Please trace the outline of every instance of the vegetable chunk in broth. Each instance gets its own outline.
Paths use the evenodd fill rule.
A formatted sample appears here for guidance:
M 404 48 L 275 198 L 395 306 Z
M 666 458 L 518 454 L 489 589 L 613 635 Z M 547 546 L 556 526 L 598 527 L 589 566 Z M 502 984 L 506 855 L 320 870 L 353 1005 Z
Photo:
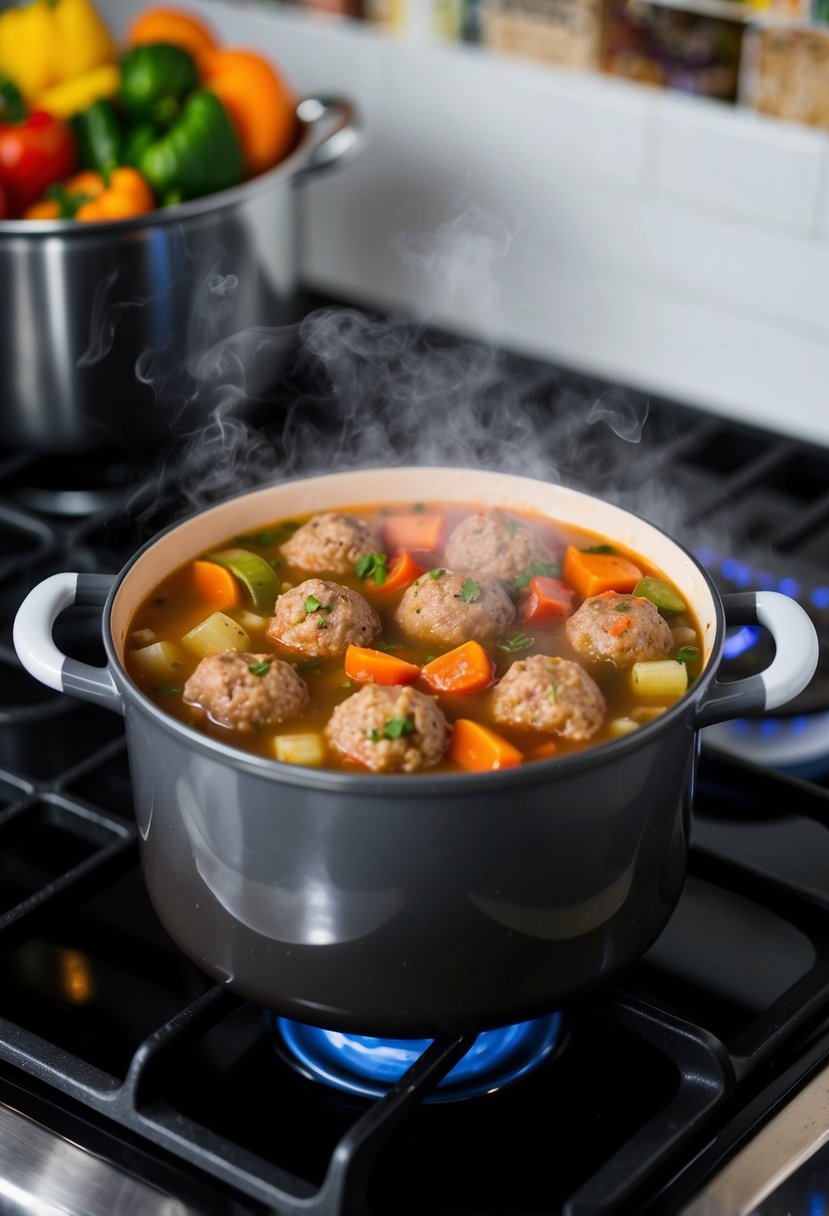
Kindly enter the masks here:
M 124 663 L 134 682 L 162 709 L 204 734 L 281 762 L 365 772 L 486 771 L 567 755 L 633 732 L 657 717 L 682 696 L 701 669 L 701 632 L 680 592 L 642 555 L 626 552 L 610 539 L 540 516 L 467 504 L 433 502 L 362 505 L 271 523 L 254 534 L 224 538 L 197 559 L 170 573 L 140 605 L 130 624 Z

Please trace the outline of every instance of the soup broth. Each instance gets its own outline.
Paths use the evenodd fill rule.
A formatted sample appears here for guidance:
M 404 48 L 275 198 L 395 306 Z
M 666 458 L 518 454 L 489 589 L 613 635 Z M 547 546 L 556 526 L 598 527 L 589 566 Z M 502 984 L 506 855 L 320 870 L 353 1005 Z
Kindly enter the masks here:
M 168 575 L 139 606 L 129 626 L 125 654 L 127 672 L 149 699 L 196 731 L 268 758 L 353 771 L 476 771 L 566 756 L 640 729 L 681 697 L 701 667 L 701 631 L 682 595 L 644 555 L 627 552 L 605 537 L 526 512 L 439 502 L 356 505 L 329 514 L 278 520 L 249 535 L 230 537 Z

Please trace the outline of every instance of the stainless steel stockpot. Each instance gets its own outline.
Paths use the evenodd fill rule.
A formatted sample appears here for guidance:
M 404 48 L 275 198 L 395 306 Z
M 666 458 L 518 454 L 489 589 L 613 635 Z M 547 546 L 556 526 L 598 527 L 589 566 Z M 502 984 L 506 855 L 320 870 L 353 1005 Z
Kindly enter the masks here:
M 50 687 L 106 705 L 125 716 L 132 784 L 147 888 L 161 920 L 182 949 L 216 979 L 281 1014 L 324 1027 L 374 1034 L 424 1035 L 462 1024 L 483 1028 L 535 1016 L 618 970 L 655 940 L 679 899 L 686 868 L 689 808 L 699 727 L 744 713 L 776 708 L 806 686 L 817 664 L 817 638 L 808 617 L 795 601 L 769 591 L 720 598 L 708 575 L 692 556 L 653 525 L 598 499 L 528 478 L 467 469 L 398 468 L 344 473 L 287 482 L 226 501 L 164 532 L 138 553 L 116 577 L 56 574 L 32 590 L 17 614 L 14 635 L 18 656 L 31 673 Z M 163 712 L 140 692 L 124 670 L 124 648 L 134 610 L 166 573 L 226 537 L 251 532 L 276 519 L 358 503 L 426 500 L 480 503 L 529 510 L 592 530 L 648 558 L 681 589 L 701 626 L 704 669 L 687 694 L 664 715 L 630 735 L 574 755 L 491 773 L 383 776 L 297 767 L 258 757 L 204 736 Z M 71 603 L 102 604 L 107 665 L 99 669 L 65 657 L 51 639 L 54 620 Z M 716 680 L 727 622 L 764 625 L 775 639 L 776 656 L 763 674 L 725 685 Z
M 91 224 L 68 221 L 0 221 L 0 281 L 4 290 L 0 319 L 0 440 L 12 446 L 54 453 L 151 446 L 202 425 L 213 407 L 228 408 L 268 394 L 277 382 L 291 348 L 290 335 L 277 331 L 298 319 L 298 256 L 302 228 L 297 187 L 312 173 L 338 162 L 357 145 L 353 108 L 343 100 L 305 99 L 297 108 L 299 139 L 292 154 L 272 170 L 232 189 L 133 219 Z

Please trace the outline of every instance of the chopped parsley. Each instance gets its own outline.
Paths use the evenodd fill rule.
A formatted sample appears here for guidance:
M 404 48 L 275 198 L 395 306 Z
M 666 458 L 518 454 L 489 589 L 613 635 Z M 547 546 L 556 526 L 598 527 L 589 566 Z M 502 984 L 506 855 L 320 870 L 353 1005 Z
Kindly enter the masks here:
M 510 533 L 514 534 L 522 527 L 517 521 L 508 516 L 505 516 L 505 524 Z
M 347 679 L 341 683 L 340 687 L 346 689 L 352 688 L 352 681 Z
M 411 512 L 416 513 L 421 513 L 425 512 L 426 507 L 424 502 L 414 502 L 411 507 Z
M 249 665 L 248 669 L 253 675 L 261 677 L 267 674 L 271 665 L 271 660 L 263 660 L 253 664 Z
M 610 545 L 605 543 L 581 548 L 579 551 L 583 553 L 594 554 L 615 554 L 615 549 Z
M 152 691 L 158 695 L 167 696 L 181 695 L 184 690 L 180 687 L 169 685 L 162 685 L 160 686 L 153 686 Z
M 273 529 L 268 529 L 260 532 L 236 537 L 236 543 L 243 546 L 253 545 L 262 548 L 268 548 L 273 546 L 279 538 L 280 533 Z
M 322 666 L 323 661 L 321 657 L 316 656 L 298 665 L 301 671 L 308 672 L 314 672 L 320 669 Z
M 414 723 L 410 716 L 389 719 L 385 724 L 382 731 L 373 729 L 366 732 L 368 738 L 373 742 L 378 742 L 384 739 L 395 740 L 414 732 Z
M 626 612 L 630 611 L 631 605 L 628 603 L 620 602 L 616 604 L 615 609 L 618 612 Z
M 430 579 L 435 580 L 440 579 L 445 572 L 445 568 L 435 568 L 430 571 L 429 574 Z
M 381 638 L 375 641 L 374 645 L 376 649 L 387 653 L 402 650 L 402 645 L 397 643 L 383 641 Z
M 553 683 L 550 688 L 548 695 L 550 700 L 555 703 L 557 702 L 559 686 L 558 683 Z
M 526 570 L 521 573 L 513 580 L 512 585 L 515 590 L 520 590 L 528 586 L 533 578 L 539 576 L 559 576 L 561 567 L 553 561 L 547 562 L 534 559 Z
M 317 629 L 325 629 L 328 627 L 326 622 L 323 617 L 317 617 Z
M 535 639 L 520 632 L 517 632 L 509 637 L 500 639 L 496 641 L 496 646 L 501 650 L 507 653 L 515 653 L 529 649 L 534 645 Z
M 459 599 L 466 603 L 472 603 L 476 601 L 481 597 L 481 591 L 479 585 L 471 578 L 466 578 L 463 583 L 461 588 L 461 592 L 454 597 Z
M 322 604 L 317 597 L 311 594 L 306 597 L 305 604 L 306 616 L 318 611 L 327 613 L 332 611 L 333 605 L 326 605 Z M 318 627 L 325 627 L 325 625 L 320 625 L 318 619 Z
M 376 585 L 382 585 L 388 577 L 388 559 L 385 553 L 374 553 L 366 554 L 359 558 L 355 565 L 355 572 L 358 578 L 365 579 L 372 575 Z
M 674 657 L 676 661 L 687 665 L 699 662 L 700 658 L 700 650 L 697 646 L 688 645 L 678 649 Z

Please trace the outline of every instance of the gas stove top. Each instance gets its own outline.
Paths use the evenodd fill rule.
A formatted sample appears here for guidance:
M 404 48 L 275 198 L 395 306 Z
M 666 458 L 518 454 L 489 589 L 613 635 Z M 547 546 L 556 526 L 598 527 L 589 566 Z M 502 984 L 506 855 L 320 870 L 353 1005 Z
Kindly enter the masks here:
M 0 452 L 0 1211 L 175 1216 L 344 1216 L 368 1211 L 376 1216 L 659 1216 L 783 1212 L 759 1177 L 775 1157 L 770 1149 L 731 1183 L 720 1171 L 765 1126 L 802 1099 L 829 1126 L 829 906 L 829 777 L 829 748 L 806 748 L 810 782 L 740 756 L 740 741 L 773 738 L 752 722 L 704 742 L 696 785 L 690 874 L 679 908 L 655 946 L 613 984 L 563 1008 L 541 1064 L 484 1096 L 434 1104 L 437 1085 L 475 1040 L 464 1029 L 433 1042 L 382 1099 L 343 1093 L 304 1075 L 270 1014 L 213 985 L 172 943 L 155 918 L 142 884 L 121 720 L 105 710 L 48 692 L 19 669 L 11 644 L 12 616 L 29 587 L 59 569 L 114 574 L 142 541 L 197 502 L 213 457 L 194 458 L 192 445 L 132 463 L 121 456 L 78 461 Z M 583 377 L 537 368 L 524 414 L 557 452 L 557 477 L 655 518 L 703 558 L 724 589 L 770 585 L 800 597 L 818 626 L 823 647 L 820 675 L 789 716 L 774 723 L 775 738 L 819 732 L 829 704 L 829 454 L 667 404 L 647 403 L 647 423 L 635 447 L 616 413 L 607 426 L 608 397 Z M 256 433 L 257 461 L 234 469 L 236 490 L 246 489 L 284 461 L 284 432 L 298 414 L 338 451 L 343 440 L 318 388 L 291 389 L 276 424 Z M 57 626 L 61 649 L 88 662 L 102 661 L 97 613 L 75 608 Z M 730 642 L 735 677 L 764 662 L 762 640 L 736 632 Z M 790 1182 L 790 1210 L 813 1213 L 827 1172 L 815 1165 L 810 1182 Z M 294 454 L 291 474 L 320 467 L 320 446 L 310 445 L 306 470 Z M 387 430 L 405 460 L 406 432 Z M 479 448 L 470 457 L 491 462 L 498 454 Z M 808 1157 L 819 1138 L 788 1153 Z M 632 394 L 624 408 L 643 413 Z

